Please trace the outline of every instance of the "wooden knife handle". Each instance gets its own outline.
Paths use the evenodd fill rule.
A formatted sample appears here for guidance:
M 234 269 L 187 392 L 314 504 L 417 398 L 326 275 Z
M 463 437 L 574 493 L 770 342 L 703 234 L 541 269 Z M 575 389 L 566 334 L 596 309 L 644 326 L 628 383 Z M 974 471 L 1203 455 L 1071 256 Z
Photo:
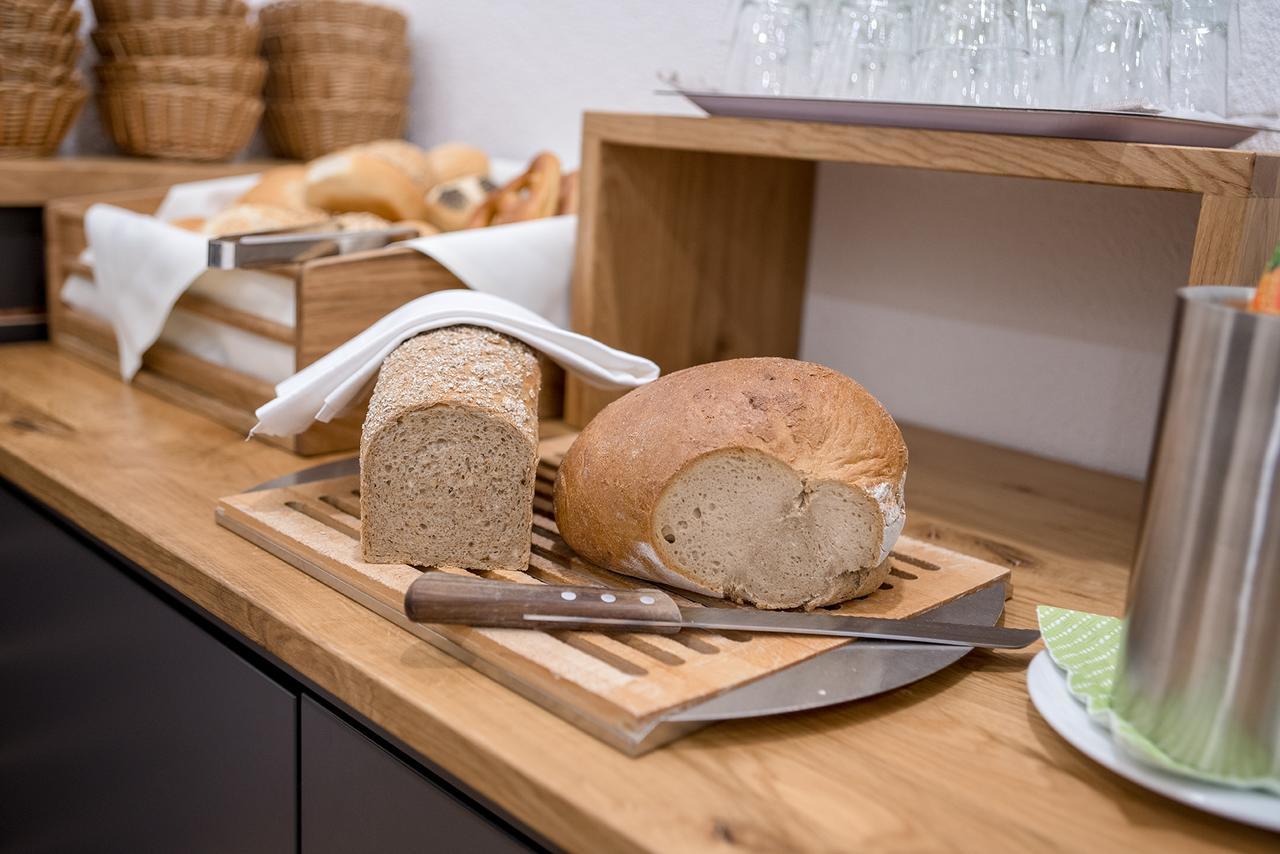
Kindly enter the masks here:
M 608 625 L 577 623 L 567 620 L 541 622 L 527 619 L 524 615 L 669 622 L 677 626 L 644 628 L 644 632 L 673 633 L 678 632 L 681 615 L 676 602 L 667 594 L 655 589 L 626 590 L 597 587 L 547 585 L 488 580 L 439 572 L 427 572 L 414 581 L 405 595 L 404 608 L 409 619 L 416 622 L 519 628 L 610 630 Z M 637 631 L 636 627 L 620 628 L 615 631 Z

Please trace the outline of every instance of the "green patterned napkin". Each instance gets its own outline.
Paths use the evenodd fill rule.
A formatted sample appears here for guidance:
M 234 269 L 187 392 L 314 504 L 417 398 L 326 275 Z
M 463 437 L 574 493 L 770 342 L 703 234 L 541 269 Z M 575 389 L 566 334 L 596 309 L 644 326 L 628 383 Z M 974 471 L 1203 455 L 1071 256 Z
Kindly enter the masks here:
M 1042 605 L 1037 607 L 1038 620 L 1047 651 L 1055 664 L 1067 673 L 1067 685 L 1070 693 L 1083 703 L 1094 720 L 1111 731 L 1116 742 L 1129 753 L 1152 765 L 1193 778 L 1240 788 L 1259 788 L 1280 795 L 1280 779 L 1270 776 L 1214 774 L 1194 768 L 1172 758 L 1112 709 L 1113 686 L 1123 629 L 1123 620 Z

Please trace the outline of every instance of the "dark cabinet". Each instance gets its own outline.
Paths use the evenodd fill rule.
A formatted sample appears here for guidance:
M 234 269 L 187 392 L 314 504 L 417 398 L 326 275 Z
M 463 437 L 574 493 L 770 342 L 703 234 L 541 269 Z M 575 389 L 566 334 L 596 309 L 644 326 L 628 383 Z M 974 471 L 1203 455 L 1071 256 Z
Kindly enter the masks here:
M 0 850 L 28 852 L 289 852 L 296 847 L 297 696 L 170 607 L 96 549 L 72 535 L 4 486 L 0 488 Z
M 364 851 L 441 852 L 445 854 L 521 854 L 532 850 L 497 824 L 427 777 L 305 695 L 301 707 L 301 849 L 304 854 L 343 854 Z
M 314 699 L 302 677 L 278 667 L 124 562 L 0 480 L 0 852 L 203 852 L 341 854 L 384 851 L 504 854 L 544 849 L 520 830 L 431 770 Z

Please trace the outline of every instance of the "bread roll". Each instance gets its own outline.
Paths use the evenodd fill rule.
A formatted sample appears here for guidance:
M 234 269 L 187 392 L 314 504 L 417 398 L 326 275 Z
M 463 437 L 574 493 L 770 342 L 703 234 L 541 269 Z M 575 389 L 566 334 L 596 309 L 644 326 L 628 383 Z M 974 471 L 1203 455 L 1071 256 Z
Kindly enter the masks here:
M 474 213 L 469 223 L 469 227 L 482 227 L 512 223 L 554 216 L 559 198 L 561 169 L 559 159 L 549 151 L 536 155 L 524 173 L 490 194 Z
M 263 173 L 258 183 L 237 200 L 239 204 L 259 204 L 314 213 L 315 209 L 308 205 L 305 200 L 305 185 L 306 167 L 302 165 L 291 165 L 270 169 Z
M 391 224 L 388 220 L 374 214 L 360 212 L 339 214 L 328 220 L 325 224 L 324 228 L 336 231 L 366 231 L 390 228 Z
M 235 234 L 242 234 L 319 225 L 328 219 L 324 212 L 309 212 L 258 204 L 238 204 L 209 219 L 204 226 L 204 233 L 210 236 L 221 236 Z
M 412 176 L 409 171 L 386 157 L 386 151 L 371 153 L 367 150 L 346 150 L 317 159 L 306 168 L 305 199 L 307 204 L 333 213 L 352 212 L 372 213 L 391 221 L 406 219 L 424 219 L 426 212 L 424 200 L 425 184 Z
M 884 408 L 855 381 L 817 364 L 779 358 L 751 358 L 712 363 L 680 371 L 630 393 L 608 406 L 586 427 L 563 460 L 555 488 L 556 521 L 564 540 L 583 557 L 614 571 L 764 608 L 816 607 L 873 592 L 889 572 L 889 553 L 905 522 L 904 487 L 908 454 L 899 429 Z
M 525 570 L 529 561 L 533 493 L 537 462 L 537 401 L 541 375 L 536 356 L 526 345 L 487 329 L 459 326 L 429 332 L 403 343 L 384 361 L 364 421 L 360 451 L 362 530 L 362 551 L 366 562 L 454 566 L 473 569 Z
M 484 176 L 472 175 L 444 182 L 433 187 L 426 193 L 425 200 L 428 221 L 443 231 L 453 231 L 466 228 L 480 206 L 495 188 Z
M 426 152 L 427 165 L 430 172 L 428 186 L 432 187 L 438 184 L 469 176 L 488 176 L 490 168 L 489 158 L 482 150 L 460 142 L 450 142 L 435 146 Z

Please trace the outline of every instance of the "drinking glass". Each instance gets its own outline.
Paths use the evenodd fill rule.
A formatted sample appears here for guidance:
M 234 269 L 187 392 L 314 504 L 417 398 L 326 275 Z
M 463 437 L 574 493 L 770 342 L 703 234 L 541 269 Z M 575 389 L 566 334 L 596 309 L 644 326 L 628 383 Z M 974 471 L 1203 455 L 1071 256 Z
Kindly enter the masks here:
M 903 100 L 911 95 L 911 66 L 913 55 L 913 34 L 912 5 L 910 0 L 841 0 L 837 6 L 820 76 L 818 92 L 822 96 L 878 100 Z
M 761 95 L 808 95 L 812 89 L 810 72 L 812 33 L 810 0 L 742 0 L 735 14 L 723 86 L 725 91 L 742 94 Z
M 1171 104 L 1173 108 L 1224 117 L 1227 113 L 1227 91 L 1229 24 L 1233 3 L 1228 0 L 1173 0 L 1170 71 L 1171 83 Z
M 1169 0 L 1089 0 L 1072 66 L 1072 101 L 1076 107 L 1121 110 L 1164 110 L 1170 106 L 1169 54 L 1171 17 Z
M 1028 15 L 1030 66 L 1030 104 L 1035 107 L 1049 108 L 1066 106 L 1068 99 L 1065 91 L 1066 51 L 1065 41 L 1066 35 L 1065 8 L 1063 0 L 1028 0 Z
M 1030 103 L 1029 93 L 1031 68 L 1027 19 L 1028 0 L 926 0 L 915 61 L 915 96 L 918 101 L 991 106 L 1024 106 Z

